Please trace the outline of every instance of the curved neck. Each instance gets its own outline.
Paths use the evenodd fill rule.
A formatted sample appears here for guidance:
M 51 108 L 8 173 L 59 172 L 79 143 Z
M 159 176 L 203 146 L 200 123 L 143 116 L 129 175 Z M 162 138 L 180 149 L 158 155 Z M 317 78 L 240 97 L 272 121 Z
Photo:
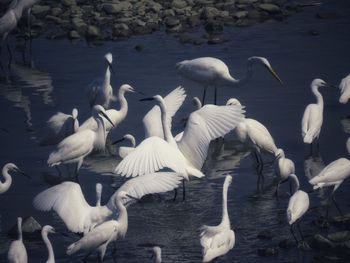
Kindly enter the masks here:
M 8 168 L 7 167 L 3 167 L 2 172 L 3 178 L 4 176 L 4 181 L 3 185 L 11 185 L 12 181 L 12 178 L 8 171 Z M 0 183 L 1 185 L 1 181 Z
M 227 85 L 234 86 L 238 86 L 246 84 L 252 77 L 253 75 L 252 66 L 257 60 L 256 58 L 252 57 L 247 60 L 246 68 L 246 72 L 245 76 L 239 79 L 235 79 L 229 75 L 225 77 L 225 81 Z
M 165 140 L 172 145 L 176 146 L 177 148 L 177 144 L 171 132 L 170 128 L 168 124 L 168 118 L 167 114 L 166 105 L 163 103 L 165 102 L 160 102 L 159 104 L 161 112 L 162 125 L 163 129 L 164 137 Z
M 127 101 L 125 97 L 125 90 L 121 89 L 119 89 L 118 96 L 118 100 L 120 104 L 120 108 L 119 111 L 123 119 L 124 118 L 125 118 L 127 114 L 128 110 L 128 105 Z
M 103 118 L 99 116 L 98 116 L 95 118 L 97 123 L 97 130 L 95 131 L 96 135 L 96 138 L 94 144 L 94 148 L 97 150 L 102 150 L 105 148 L 106 132 L 105 124 Z
M 223 190 L 223 194 L 222 199 L 223 203 L 222 210 L 222 219 L 221 224 L 229 222 L 228 210 L 227 205 L 228 186 L 229 186 L 228 184 L 224 183 Z
M 324 102 L 323 103 L 323 98 L 321 94 L 318 89 L 319 87 L 315 85 L 313 86 L 312 87 L 312 91 L 316 98 L 317 102 L 318 105 L 323 108 Z
M 134 147 L 136 146 L 136 141 L 134 137 L 132 137 L 134 136 L 130 137 L 130 140 L 133 148 Z
M 198 110 L 202 108 L 202 104 L 200 100 L 196 97 L 193 99 L 195 105 L 197 109 Z
M 107 67 L 104 80 L 103 83 L 103 88 L 106 92 L 107 91 L 110 85 L 111 74 L 110 67 L 107 63 Z
M 17 222 L 18 232 L 18 240 L 22 240 L 21 241 L 23 240 L 22 229 L 22 220 L 18 220 Z
M 127 231 L 128 227 L 128 216 L 126 207 L 124 205 L 121 200 L 120 201 L 118 197 L 117 200 L 116 205 L 117 207 L 119 212 L 118 221 L 120 226 L 119 233 L 122 237 L 124 237 Z
M 289 176 L 293 179 L 295 184 L 294 191 L 293 191 L 294 193 L 298 191 L 300 186 L 299 181 L 296 175 L 294 174 L 290 174 Z
M 48 257 L 47 262 L 51 262 L 49 263 L 55 262 L 54 256 L 54 252 L 50 241 L 48 238 L 48 233 L 45 231 L 43 231 L 42 236 L 42 238 L 47 248 L 48 252 Z
M 158 263 L 161 263 L 161 251 L 160 251 L 156 253 L 156 261 L 154 262 Z

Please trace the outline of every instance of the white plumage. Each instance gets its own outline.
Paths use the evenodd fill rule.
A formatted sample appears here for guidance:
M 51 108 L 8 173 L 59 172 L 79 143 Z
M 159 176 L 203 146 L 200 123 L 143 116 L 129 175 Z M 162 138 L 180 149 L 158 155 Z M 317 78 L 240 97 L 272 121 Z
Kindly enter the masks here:
M 157 263 L 161 263 L 162 261 L 162 252 L 160 247 L 158 246 L 154 246 L 152 249 L 154 254 L 155 255 L 151 256 L 155 258 L 155 261 L 153 262 Z
M 5 180 L 6 181 L 2 182 L 0 180 L 0 194 L 2 194 L 8 191 L 8 190 L 11 186 L 12 182 L 12 178 L 9 172 L 13 171 L 28 177 L 28 176 L 21 171 L 15 164 L 11 163 L 6 163 L 8 164 L 5 164 L 2 170 L 2 174 Z
M 136 145 L 136 141 L 134 137 L 130 134 L 127 134 L 123 136 L 123 139 L 130 141 L 131 145 L 132 145 L 131 147 L 125 146 L 123 146 L 119 147 L 118 154 L 123 160 L 127 155 L 128 155 L 135 150 Z
M 2 36 L 2 40 L 6 39 L 9 33 L 17 27 L 18 22 L 21 18 L 23 10 L 23 6 L 22 5 L 18 5 L 18 1 L 17 0 L 13 0 L 10 5 L 8 9 L 5 13 L 0 19 L 0 36 Z
M 295 167 L 294 162 L 290 159 L 286 158 L 283 149 L 277 149 L 277 150 L 275 153 L 276 158 L 275 169 L 276 173 L 281 180 L 284 180 L 288 178 L 290 174 L 295 174 Z
M 18 216 L 17 220 L 18 234 L 18 239 L 11 242 L 7 256 L 7 258 L 9 263 L 27 263 L 28 259 L 27 252 L 23 242 L 22 231 L 22 218 Z
M 294 193 L 289 200 L 287 211 L 287 215 L 288 223 L 291 225 L 301 218 L 309 208 L 309 197 L 307 193 L 301 190 L 299 190 L 299 181 L 296 175 L 295 174 L 291 174 L 290 176 L 294 181 L 296 185 L 295 188 Z
M 41 231 L 42 238 L 47 248 L 48 252 L 48 257 L 46 263 L 55 263 L 55 259 L 54 252 L 52 245 L 49 239 L 48 238 L 48 234 L 51 233 L 55 233 L 55 229 L 51 226 L 49 225 L 47 225 L 43 227 Z
M 235 243 L 235 234 L 233 230 L 231 230 L 230 220 L 229 218 L 227 206 L 227 196 L 228 188 L 231 184 L 232 180 L 232 176 L 226 176 L 225 181 L 223 187 L 223 201 L 222 218 L 221 223 L 217 226 L 207 226 L 205 225 L 201 227 L 200 241 L 202 248 L 203 262 L 208 262 L 218 257 L 226 254 L 230 250 L 234 247 Z
M 350 97 L 350 74 L 343 78 L 339 86 L 341 93 L 341 97 L 340 95 L 339 101 L 340 103 L 345 104 L 347 103 Z

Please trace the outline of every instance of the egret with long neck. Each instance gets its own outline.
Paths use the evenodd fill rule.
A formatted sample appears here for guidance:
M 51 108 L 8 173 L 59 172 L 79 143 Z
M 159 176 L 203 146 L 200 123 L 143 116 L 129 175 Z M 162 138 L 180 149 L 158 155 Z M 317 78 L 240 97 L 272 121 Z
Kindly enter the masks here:
M 23 242 L 22 229 L 22 218 L 18 216 L 17 221 L 18 235 L 18 239 L 12 242 L 9 248 L 8 255 L 7 254 L 8 262 L 13 263 L 27 263 L 28 260 L 27 253 L 26 249 Z
M 48 237 L 48 234 L 51 233 L 55 233 L 55 229 L 51 226 L 49 225 L 47 225 L 43 227 L 41 231 L 42 238 L 47 248 L 48 253 L 48 257 L 46 263 L 55 263 L 55 259 L 54 252 L 52 245 Z
M 11 163 L 6 163 L 8 164 L 5 164 L 2 170 L 2 174 L 4 178 L 4 183 L 0 182 L 0 194 L 2 194 L 8 191 L 8 190 L 11 186 L 12 182 L 12 178 L 10 174 L 10 172 L 16 172 L 29 178 L 29 176 L 27 175 L 18 168 L 15 164 Z

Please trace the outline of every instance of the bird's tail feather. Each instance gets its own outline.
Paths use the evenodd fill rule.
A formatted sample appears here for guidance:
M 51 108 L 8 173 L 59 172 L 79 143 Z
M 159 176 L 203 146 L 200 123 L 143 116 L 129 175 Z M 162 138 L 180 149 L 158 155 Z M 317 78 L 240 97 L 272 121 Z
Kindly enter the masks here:
M 68 246 L 67 250 L 66 254 L 67 252 L 67 255 L 71 255 L 77 252 L 80 248 L 80 247 L 76 241 L 75 243 L 74 243 L 69 246 Z

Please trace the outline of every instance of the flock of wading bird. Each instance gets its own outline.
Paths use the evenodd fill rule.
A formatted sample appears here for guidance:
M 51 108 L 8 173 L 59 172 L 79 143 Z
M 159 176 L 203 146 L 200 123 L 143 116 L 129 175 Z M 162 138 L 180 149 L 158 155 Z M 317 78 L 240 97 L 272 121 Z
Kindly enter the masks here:
M 309 194 L 299 189 L 299 184 L 293 161 L 285 157 L 284 151 L 277 148 L 271 135 L 264 125 L 253 119 L 245 118 L 243 107 L 237 99 L 231 97 L 224 106 L 204 104 L 206 88 L 214 88 L 216 101 L 216 88 L 224 86 L 234 87 L 248 82 L 252 76 L 254 63 L 263 65 L 278 81 L 282 82 L 266 58 L 260 57 L 248 57 L 246 76 L 239 80 L 233 78 L 224 62 L 216 58 L 204 57 L 176 63 L 176 69 L 181 76 L 203 85 L 204 89 L 202 101 L 195 97 L 194 101 L 197 109 L 189 115 L 184 131 L 174 137 L 171 131 L 172 119 L 186 98 L 185 90 L 179 86 L 164 97 L 158 95 L 140 100 L 155 101 L 156 105 L 142 118 L 145 131 L 145 138 L 138 146 L 133 135 L 127 134 L 121 139 L 130 141 L 131 147 L 119 147 L 120 163 L 115 167 L 114 175 L 130 178 L 110 198 L 106 205 L 101 205 L 102 184 L 96 184 L 96 205 L 92 206 L 86 201 L 79 184 L 71 181 L 65 181 L 38 194 L 34 199 L 33 204 L 36 209 L 43 211 L 55 211 L 71 232 L 84 234 L 81 238 L 67 247 L 67 256 L 83 250 L 89 256 L 91 252 L 97 251 L 102 262 L 109 243 L 125 237 L 128 227 L 127 207 L 146 195 L 176 190 L 182 182 L 183 188 L 183 200 L 185 196 L 185 182 L 192 176 L 199 178 L 205 176 L 201 170 L 207 156 L 210 142 L 228 133 L 233 130 L 241 142 L 247 145 L 256 158 L 259 169 L 263 168 L 262 152 L 274 155 L 276 173 L 280 180 L 276 189 L 276 196 L 280 184 L 291 179 L 294 185 L 286 212 L 292 235 L 297 243 L 303 242 L 298 222 L 309 208 Z M 59 175 L 63 178 L 62 166 L 66 166 L 67 179 L 78 179 L 78 173 L 85 157 L 92 153 L 105 150 L 107 134 L 127 117 L 128 103 L 124 95 L 129 92 L 139 92 L 127 84 L 121 85 L 116 97 L 110 84 L 112 69 L 112 54 L 105 54 L 106 70 L 104 77 L 93 81 L 88 88 L 88 99 L 93 115 L 80 126 L 78 120 L 78 109 L 73 109 L 71 114 L 57 113 L 47 121 L 48 132 L 40 143 L 44 145 L 56 145 L 54 151 L 48 156 L 47 165 L 57 168 Z M 227 174 L 223 186 L 223 206 L 221 223 L 216 226 L 201 226 L 199 239 L 202 246 L 203 262 L 208 262 L 227 253 L 235 244 L 235 234 L 230 225 L 227 200 L 228 190 L 233 178 Z M 333 86 L 320 79 L 314 79 L 311 84 L 311 89 L 317 100 L 317 104 L 310 104 L 306 107 L 302 121 L 301 133 L 304 143 L 312 145 L 318 140 L 323 122 L 323 99 L 319 89 Z M 334 192 L 350 174 L 350 160 L 341 157 L 327 166 L 316 176 L 309 181 L 314 190 L 328 185 L 334 187 L 331 197 L 337 209 L 341 212 L 334 199 Z M 27 262 L 27 252 L 23 243 L 21 226 L 22 220 L 19 216 L 18 221 L 19 238 L 11 243 L 8 253 L 8 261 L 13 262 Z M 4 166 L 3 171 L 5 182 L 0 184 L 0 193 L 6 192 L 11 185 L 12 179 L 8 172 L 17 172 L 24 174 L 16 165 L 9 163 Z M 42 230 L 42 237 L 48 248 L 48 262 L 54 262 L 54 252 L 47 235 L 56 231 L 50 226 L 44 226 Z M 340 84 L 341 93 L 340 102 L 345 104 L 350 96 L 350 74 Z M 161 262 L 161 249 L 154 246 L 155 262 Z M 117 100 L 120 105 L 120 110 L 110 109 L 110 103 Z M 293 227 L 297 223 L 301 238 L 299 242 Z M 346 146 L 350 153 L 350 139 Z

